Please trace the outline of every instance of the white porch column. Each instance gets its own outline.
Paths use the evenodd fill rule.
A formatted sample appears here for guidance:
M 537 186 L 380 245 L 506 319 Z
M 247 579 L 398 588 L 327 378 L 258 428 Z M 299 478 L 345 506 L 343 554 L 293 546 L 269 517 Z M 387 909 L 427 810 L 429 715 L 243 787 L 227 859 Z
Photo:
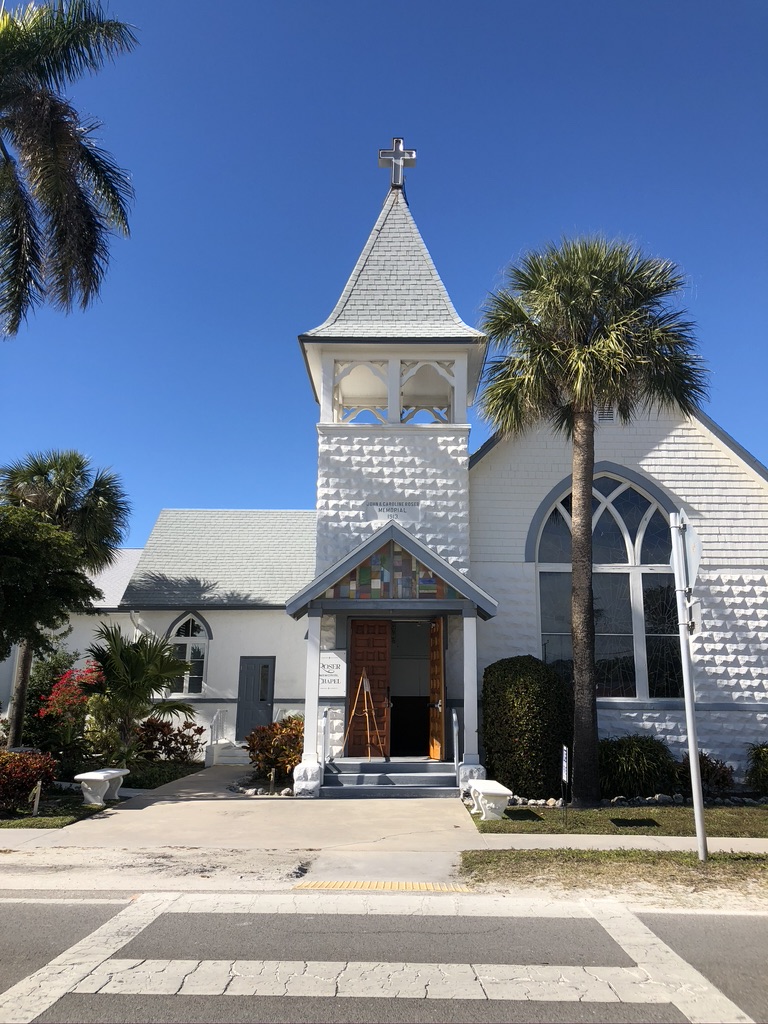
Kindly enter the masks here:
M 294 770 L 294 796 L 317 797 L 322 783 L 321 773 L 322 769 L 317 748 L 318 727 L 321 609 L 308 609 L 308 625 L 304 722 L 304 748 L 301 762 Z
M 485 771 L 479 760 L 478 723 L 477 649 L 477 621 L 476 608 L 464 608 L 463 615 L 463 657 L 464 679 L 464 746 L 462 762 L 459 767 L 459 784 L 463 792 L 470 779 L 485 779 Z

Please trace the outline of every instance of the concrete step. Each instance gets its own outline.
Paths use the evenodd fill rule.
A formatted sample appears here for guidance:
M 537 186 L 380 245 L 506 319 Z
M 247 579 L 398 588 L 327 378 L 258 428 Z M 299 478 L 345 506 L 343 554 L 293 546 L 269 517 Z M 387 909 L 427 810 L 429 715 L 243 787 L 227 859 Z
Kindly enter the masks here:
M 381 786 L 377 785 L 367 786 L 333 786 L 323 785 L 320 790 L 320 797 L 326 799 L 397 799 L 420 798 L 447 798 L 458 799 L 459 793 L 457 786 L 429 786 L 415 785 Z
M 427 758 L 419 759 L 395 759 L 385 760 L 381 758 L 377 758 L 370 760 L 343 758 L 337 758 L 326 764 L 326 772 L 330 774 L 375 774 L 384 773 L 389 775 L 400 774 L 410 774 L 429 775 L 433 774 L 454 773 L 454 767 L 453 762 L 431 760 Z
M 445 772 L 437 773 L 353 773 L 334 774 L 326 772 L 324 779 L 324 785 L 331 787 L 347 787 L 372 786 L 393 787 L 397 788 L 413 786 L 430 787 L 451 787 L 456 785 L 454 774 Z

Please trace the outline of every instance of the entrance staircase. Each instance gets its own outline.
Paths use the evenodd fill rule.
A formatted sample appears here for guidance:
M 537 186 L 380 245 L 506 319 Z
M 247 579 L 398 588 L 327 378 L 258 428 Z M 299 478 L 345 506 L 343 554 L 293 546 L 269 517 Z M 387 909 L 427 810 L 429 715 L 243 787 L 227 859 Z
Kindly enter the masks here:
M 320 792 L 320 798 L 348 799 L 353 798 L 437 798 L 444 797 L 457 798 L 459 794 L 453 762 L 439 762 L 424 758 L 402 758 L 363 760 L 340 758 L 326 764 L 324 779 Z

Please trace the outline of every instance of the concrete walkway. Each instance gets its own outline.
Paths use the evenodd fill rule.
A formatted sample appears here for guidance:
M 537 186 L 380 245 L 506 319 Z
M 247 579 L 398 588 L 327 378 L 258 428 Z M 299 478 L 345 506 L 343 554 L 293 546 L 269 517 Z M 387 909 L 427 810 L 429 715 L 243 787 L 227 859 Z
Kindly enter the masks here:
M 0 847 L 9 850 L 36 850 L 62 848 L 133 850 L 163 847 L 242 850 L 309 851 L 319 854 L 315 862 L 343 863 L 362 854 L 378 854 L 392 866 L 393 854 L 412 853 L 427 854 L 432 863 L 455 863 L 459 851 L 473 849 L 605 849 L 696 850 L 696 838 L 644 836 L 554 835 L 499 835 L 479 833 L 461 802 L 447 799 L 308 800 L 274 797 L 248 797 L 225 788 L 244 774 L 243 767 L 216 766 L 128 800 L 115 807 L 63 829 L 3 829 Z M 768 839 L 709 839 L 709 851 L 768 852 Z

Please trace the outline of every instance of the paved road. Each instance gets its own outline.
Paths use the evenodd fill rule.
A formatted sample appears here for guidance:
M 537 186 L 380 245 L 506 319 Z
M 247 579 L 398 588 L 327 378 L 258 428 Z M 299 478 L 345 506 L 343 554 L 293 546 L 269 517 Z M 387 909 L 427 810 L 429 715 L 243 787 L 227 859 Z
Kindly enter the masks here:
M 517 1021 L 696 1022 L 768 1020 L 768 984 L 763 976 L 768 939 L 768 915 L 685 912 L 635 913 L 617 901 L 525 900 L 497 895 L 316 892 L 272 893 L 108 893 L 0 899 L 0 1022 L 161 1022 L 296 1021 L 361 1022 Z

